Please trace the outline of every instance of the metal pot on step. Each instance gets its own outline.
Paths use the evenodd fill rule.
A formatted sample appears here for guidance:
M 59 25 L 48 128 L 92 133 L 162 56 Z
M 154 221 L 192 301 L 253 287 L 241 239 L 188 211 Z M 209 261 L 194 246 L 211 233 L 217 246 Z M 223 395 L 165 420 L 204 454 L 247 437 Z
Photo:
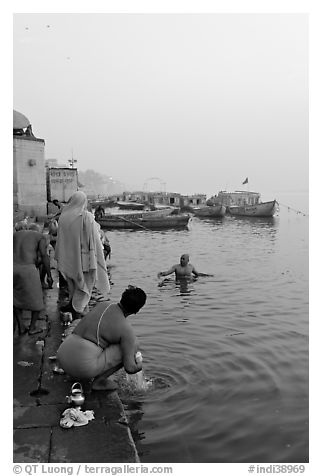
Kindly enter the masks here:
M 80 409 L 83 404 L 84 404 L 85 400 L 85 398 L 82 386 L 79 382 L 77 382 L 73 384 L 71 388 L 71 392 L 69 396 L 65 396 L 68 403 L 73 405 L 76 408 Z

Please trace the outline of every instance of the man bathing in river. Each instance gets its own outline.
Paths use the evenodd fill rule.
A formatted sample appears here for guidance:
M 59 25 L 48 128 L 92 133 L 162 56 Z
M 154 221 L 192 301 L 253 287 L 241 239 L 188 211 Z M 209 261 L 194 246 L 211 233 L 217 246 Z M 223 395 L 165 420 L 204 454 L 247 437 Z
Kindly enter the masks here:
M 13 234 L 13 307 L 15 320 L 18 325 L 18 331 L 20 335 L 28 331 L 22 321 L 22 310 L 31 310 L 31 320 L 29 330 L 30 335 L 42 332 L 42 329 L 36 329 L 36 323 L 41 310 L 44 309 L 44 305 L 42 289 L 40 277 L 37 267 L 41 262 L 47 275 L 47 281 L 50 288 L 53 283 L 51 275 L 49 258 L 47 252 L 47 246 L 46 237 L 38 231 L 21 229 Z
M 63 342 L 58 349 L 57 356 L 59 363 L 63 370 L 73 378 L 82 379 L 93 379 L 92 390 L 112 390 L 116 389 L 116 384 L 107 378 L 124 366 L 125 371 L 129 374 L 134 374 L 142 370 L 142 364 L 135 359 L 138 345 L 133 329 L 126 318 L 132 314 L 136 314 L 144 305 L 146 301 L 146 293 L 141 289 L 130 285 L 123 293 L 120 302 L 116 304 L 103 302 L 98 304 L 80 320 L 73 331 Z
M 201 276 L 211 276 L 211 275 L 203 273 L 197 272 L 195 268 L 192 264 L 189 264 L 189 255 L 187 254 L 183 254 L 180 258 L 180 263 L 178 264 L 173 265 L 168 271 L 160 272 L 158 274 L 158 278 L 162 277 L 160 276 L 166 276 L 175 273 L 176 279 L 177 280 L 184 279 Z

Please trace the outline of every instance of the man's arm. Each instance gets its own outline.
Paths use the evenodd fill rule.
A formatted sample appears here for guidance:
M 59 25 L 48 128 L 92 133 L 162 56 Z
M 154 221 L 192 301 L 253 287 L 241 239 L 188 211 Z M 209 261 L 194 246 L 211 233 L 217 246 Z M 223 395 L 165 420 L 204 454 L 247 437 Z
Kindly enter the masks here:
M 47 275 L 47 282 L 50 288 L 53 284 L 53 280 L 51 274 L 49 257 L 47 253 L 47 241 L 45 236 L 42 236 L 39 242 L 38 247 L 39 253 Z
M 137 342 L 134 334 L 132 329 L 126 332 L 121 338 L 120 342 L 123 358 L 123 363 L 125 371 L 129 374 L 134 374 L 138 372 L 142 369 L 142 362 L 137 363 L 135 357 L 137 349 Z
M 166 276 L 171 274 L 176 271 L 176 266 L 178 265 L 173 265 L 168 271 L 160 272 L 159 272 L 157 276 L 158 276 L 158 278 L 161 276 Z
M 200 272 L 198 272 L 194 269 L 196 268 L 193 268 L 192 272 L 196 277 L 200 276 L 207 277 L 215 276 L 212 274 L 208 274 Z
M 193 265 L 192 266 L 191 273 L 196 277 L 197 277 L 201 274 L 198 272 L 197 271 Z

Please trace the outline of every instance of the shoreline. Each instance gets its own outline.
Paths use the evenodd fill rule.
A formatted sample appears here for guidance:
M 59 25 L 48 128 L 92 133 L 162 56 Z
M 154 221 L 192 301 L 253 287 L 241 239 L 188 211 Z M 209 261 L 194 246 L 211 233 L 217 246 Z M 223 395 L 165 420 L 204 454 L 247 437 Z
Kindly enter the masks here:
M 139 463 L 140 459 L 131 433 L 123 405 L 116 391 L 91 391 L 89 382 L 84 384 L 85 402 L 81 410 L 93 410 L 95 418 L 84 426 L 65 429 L 59 425 L 62 412 L 70 406 L 65 400 L 74 381 L 65 374 L 59 376 L 53 372 L 54 362 L 48 358 L 55 355 L 61 341 L 63 328 L 57 303 L 59 302 L 58 275 L 56 270 L 52 269 L 54 283 L 53 288 L 44 290 L 45 308 L 41 315 L 37 325 L 44 330 L 38 334 L 30 336 L 26 334 L 21 336 L 14 334 L 13 343 L 13 463 L 110 463 L 114 462 Z M 24 320 L 29 319 L 29 314 L 24 312 Z

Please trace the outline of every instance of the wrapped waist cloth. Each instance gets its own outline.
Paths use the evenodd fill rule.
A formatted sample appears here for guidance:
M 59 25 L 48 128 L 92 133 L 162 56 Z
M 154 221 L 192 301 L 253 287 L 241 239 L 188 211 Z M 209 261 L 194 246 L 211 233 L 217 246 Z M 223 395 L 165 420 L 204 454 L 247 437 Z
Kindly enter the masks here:
M 33 264 L 19 264 L 13 263 L 13 306 L 20 309 L 35 311 L 39 311 L 44 308 L 44 304 L 42 288 L 38 268 Z
M 110 345 L 107 348 L 103 349 L 94 343 L 75 334 L 70 334 L 63 342 L 60 346 L 57 352 L 57 357 L 61 366 L 67 374 L 73 377 L 82 379 L 93 378 L 114 367 L 122 361 L 122 353 L 120 345 L 116 344 Z

